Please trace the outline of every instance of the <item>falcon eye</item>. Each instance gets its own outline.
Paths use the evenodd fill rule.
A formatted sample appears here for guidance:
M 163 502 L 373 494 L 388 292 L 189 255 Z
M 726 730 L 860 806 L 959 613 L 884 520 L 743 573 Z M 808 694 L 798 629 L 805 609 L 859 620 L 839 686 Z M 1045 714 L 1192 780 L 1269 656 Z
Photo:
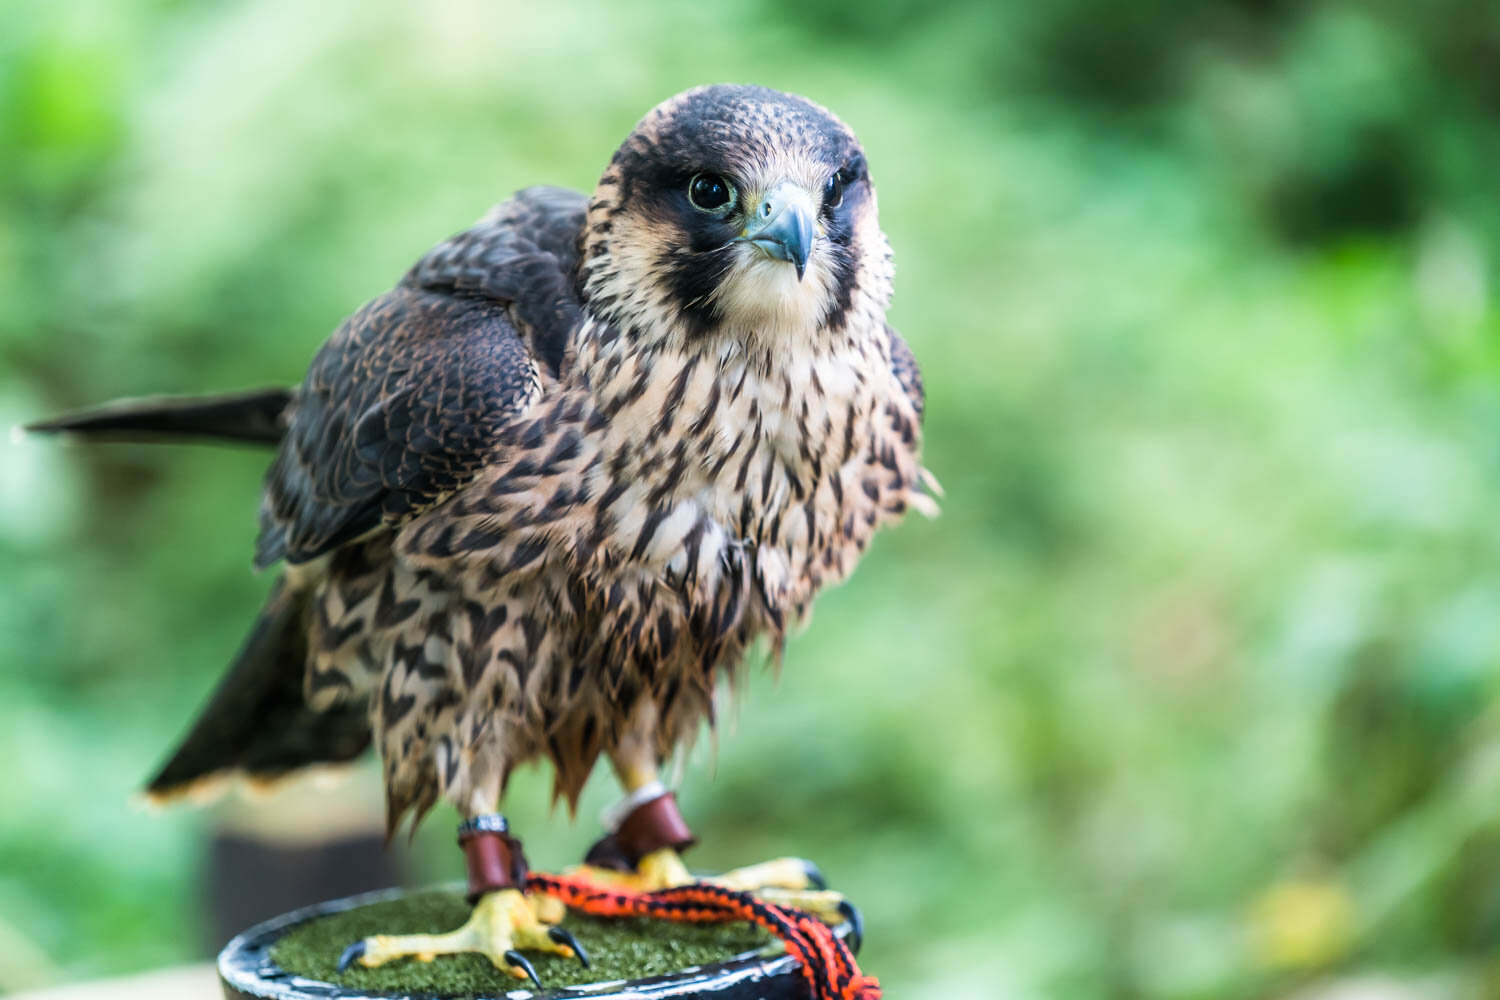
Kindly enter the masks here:
M 843 171 L 841 170 L 831 175 L 825 185 L 823 196 L 824 206 L 829 209 L 837 208 L 842 203 L 844 186 Z
M 693 207 L 702 211 L 717 214 L 724 214 L 733 208 L 737 197 L 735 187 L 719 175 L 708 173 L 694 175 L 688 186 L 688 198 Z

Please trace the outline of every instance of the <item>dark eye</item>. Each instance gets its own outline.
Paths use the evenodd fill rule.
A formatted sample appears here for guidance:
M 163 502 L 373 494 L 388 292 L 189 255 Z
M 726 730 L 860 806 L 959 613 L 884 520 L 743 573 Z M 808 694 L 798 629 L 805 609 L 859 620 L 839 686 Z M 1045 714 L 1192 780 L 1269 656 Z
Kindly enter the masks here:
M 842 170 L 831 175 L 825 185 L 823 196 L 824 206 L 829 209 L 837 208 L 842 203 L 844 185 L 843 174 Z
M 736 191 L 732 184 L 718 175 L 709 173 L 702 173 L 694 176 L 690 181 L 688 187 L 688 197 L 691 204 L 699 210 L 719 214 L 727 213 L 733 206 L 736 199 Z

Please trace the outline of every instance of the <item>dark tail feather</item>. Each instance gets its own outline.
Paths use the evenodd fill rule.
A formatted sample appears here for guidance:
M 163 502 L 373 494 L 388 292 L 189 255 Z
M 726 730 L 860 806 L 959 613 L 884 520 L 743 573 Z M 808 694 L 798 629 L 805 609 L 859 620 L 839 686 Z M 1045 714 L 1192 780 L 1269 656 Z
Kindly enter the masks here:
M 85 437 L 116 440 L 157 441 L 165 439 L 202 439 L 277 444 L 285 432 L 285 413 L 294 396 L 291 389 L 277 387 L 200 397 L 154 397 L 120 400 L 100 407 L 30 424 L 25 430 L 40 433 L 65 432 Z
M 253 780 L 269 781 L 311 764 L 347 762 L 363 753 L 370 743 L 369 719 L 364 704 L 343 705 L 324 713 L 311 710 L 303 699 L 303 679 L 307 655 L 305 594 L 293 588 L 280 579 L 239 654 L 184 740 L 146 789 L 147 797 L 157 803 L 188 796 L 211 785 L 214 779 L 240 774 Z

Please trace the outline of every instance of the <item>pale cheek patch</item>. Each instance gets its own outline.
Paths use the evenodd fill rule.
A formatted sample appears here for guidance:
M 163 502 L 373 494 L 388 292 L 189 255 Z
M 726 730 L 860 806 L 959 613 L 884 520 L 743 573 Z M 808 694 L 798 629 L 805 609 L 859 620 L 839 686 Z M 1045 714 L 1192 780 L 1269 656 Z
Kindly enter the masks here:
M 726 322 L 735 329 L 772 338 L 804 335 L 818 328 L 826 315 L 832 298 L 832 277 L 822 258 L 822 249 L 817 247 L 800 282 L 794 268 L 786 262 L 769 259 L 753 248 L 746 246 L 739 252 L 739 258 L 714 293 L 714 302 Z

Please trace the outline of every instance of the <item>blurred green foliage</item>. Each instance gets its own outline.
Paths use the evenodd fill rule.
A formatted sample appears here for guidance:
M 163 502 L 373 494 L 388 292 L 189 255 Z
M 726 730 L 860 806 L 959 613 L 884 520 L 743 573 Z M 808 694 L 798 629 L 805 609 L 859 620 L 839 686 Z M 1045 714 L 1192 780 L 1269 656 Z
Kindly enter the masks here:
M 745 79 L 808 94 L 850 121 L 865 142 L 900 271 L 893 314 L 927 373 L 927 460 L 949 491 L 943 517 L 891 532 L 788 650 L 782 679 L 756 676 L 730 723 L 686 761 L 683 798 L 704 839 L 694 861 L 710 869 L 789 852 L 814 856 L 869 912 L 867 964 L 894 997 L 1312 997 L 1343 983 L 1355 996 L 1476 997 L 1500 994 L 1500 271 L 1500 7 L 1483 0 L 1300 0 L 973 2 L 754 0 L 740 5 L 404 4 L 391 0 L 69 0 L 8 11 L 0 48 L 0 416 L 7 423 L 121 395 L 292 382 L 339 318 L 390 284 L 420 252 L 516 188 L 539 181 L 589 188 L 634 120 L 662 97 L 697 83 Z M 261 453 L 7 444 L 0 494 L 0 987 L 135 969 L 201 955 L 200 813 L 134 813 L 127 801 L 209 690 L 268 584 L 248 572 Z M 568 864 L 594 835 L 593 811 L 614 794 L 601 772 L 576 824 L 546 810 L 546 775 L 525 775 L 507 802 L 540 866 Z M 458 870 L 441 816 L 416 845 L 434 876 Z

